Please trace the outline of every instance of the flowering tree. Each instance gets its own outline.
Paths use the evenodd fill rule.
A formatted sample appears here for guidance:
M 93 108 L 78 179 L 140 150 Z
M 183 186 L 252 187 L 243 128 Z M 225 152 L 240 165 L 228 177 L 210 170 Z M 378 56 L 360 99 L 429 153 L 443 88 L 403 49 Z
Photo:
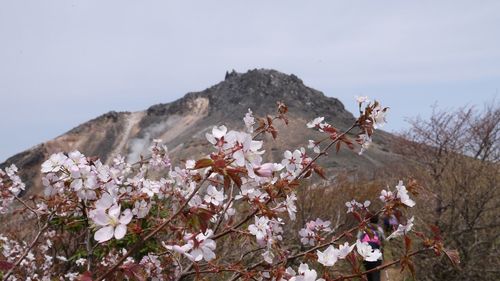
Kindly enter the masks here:
M 365 96 L 357 99 L 361 115 L 352 126 L 342 132 L 319 117 L 307 123 L 307 127 L 323 134 L 323 139 L 307 141 L 310 151 L 300 148 L 284 152 L 282 162 L 264 162 L 263 135 L 278 136 L 274 122 L 288 123 L 286 105 L 278 103 L 277 115 L 255 119 L 250 110 L 244 115 L 245 131 L 228 130 L 225 126 L 214 127 L 205 137 L 214 148 L 205 158 L 187 161 L 181 166 L 173 167 L 166 147 L 155 139 L 148 155 L 136 163 L 128 163 L 119 155 L 108 166 L 98 159 L 84 156 L 78 151 L 54 154 L 42 166 L 44 195 L 26 203 L 19 195 L 25 187 L 18 176 L 15 165 L 0 171 L 1 213 L 8 213 L 10 208 L 19 208 L 33 217 L 37 224 L 30 242 L 18 241 L 14 233 L 3 233 L 0 237 L 2 250 L 0 265 L 3 280 L 121 280 L 177 280 L 202 277 L 233 280 L 345 280 L 362 277 L 369 272 L 398 264 L 414 272 L 412 256 L 428 251 L 440 256 L 443 252 L 456 264 L 457 254 L 444 248 L 437 228 L 430 234 L 414 231 L 414 217 L 407 219 L 409 210 L 415 203 L 409 195 L 416 193 L 416 182 L 411 182 L 406 187 L 401 180 L 395 188 L 381 191 L 382 209 L 370 210 L 370 201 L 360 203 L 354 200 L 346 203 L 347 211 L 358 221 L 357 226 L 339 233 L 331 227 L 331 222 L 318 219 L 308 222 L 294 237 L 285 237 L 287 223 L 296 218 L 296 192 L 301 183 L 316 174 L 325 179 L 325 172 L 316 160 L 325 157 L 332 147 L 338 152 L 342 145 L 354 150 L 357 142 L 360 146 L 359 154 L 369 148 L 374 130 L 384 124 L 387 108 L 382 108 L 378 102 L 370 102 Z M 375 261 L 381 258 L 382 252 L 355 238 L 356 231 L 370 232 L 368 222 L 371 216 L 396 214 L 402 223 L 388 238 L 396 243 L 402 239 L 406 250 L 403 256 L 369 271 L 363 270 L 362 261 Z M 351 140 L 348 134 L 358 129 L 356 140 Z M 286 241 L 304 245 L 299 251 Z

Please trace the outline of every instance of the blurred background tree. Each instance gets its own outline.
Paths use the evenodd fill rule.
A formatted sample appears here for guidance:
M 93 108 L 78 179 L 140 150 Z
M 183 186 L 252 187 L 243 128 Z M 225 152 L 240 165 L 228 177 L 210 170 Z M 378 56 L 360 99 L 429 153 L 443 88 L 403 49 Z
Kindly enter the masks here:
M 437 263 L 421 259 L 417 260 L 420 280 L 500 280 L 500 191 L 499 187 L 500 177 L 500 121 L 500 105 L 496 102 L 491 102 L 481 110 L 473 107 L 466 107 L 450 112 L 435 109 L 431 117 L 426 120 L 417 118 L 410 121 L 411 128 L 402 135 L 396 146 L 396 151 L 406 156 L 415 165 L 406 165 L 398 170 L 407 169 L 406 174 L 415 177 L 423 184 L 420 198 L 424 201 L 417 205 L 418 218 L 424 223 L 436 224 L 441 230 L 447 247 L 459 249 L 461 260 L 460 269 L 453 269 L 443 262 Z

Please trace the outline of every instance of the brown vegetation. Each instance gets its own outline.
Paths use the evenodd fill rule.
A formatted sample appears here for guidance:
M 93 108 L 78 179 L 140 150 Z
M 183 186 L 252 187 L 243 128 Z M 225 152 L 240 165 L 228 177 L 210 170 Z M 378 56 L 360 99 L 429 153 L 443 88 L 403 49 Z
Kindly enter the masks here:
M 408 157 L 409 161 L 414 161 L 414 165 L 406 165 L 407 173 L 419 178 L 424 187 L 422 197 L 427 198 L 418 207 L 417 211 L 422 222 L 435 224 L 441 229 L 446 245 L 459 250 L 461 262 L 458 270 L 434 261 L 419 260 L 419 280 L 497 280 L 500 275 L 500 191 L 498 187 L 500 180 L 500 105 L 493 102 L 482 110 L 471 107 L 467 107 L 451 112 L 435 110 L 430 120 L 416 119 L 411 122 L 412 126 L 397 145 L 396 151 Z

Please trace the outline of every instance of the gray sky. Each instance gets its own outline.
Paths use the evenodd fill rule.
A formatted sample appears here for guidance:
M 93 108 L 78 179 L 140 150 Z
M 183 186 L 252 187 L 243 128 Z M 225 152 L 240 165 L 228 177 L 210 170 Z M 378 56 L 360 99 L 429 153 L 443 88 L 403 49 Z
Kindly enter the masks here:
M 202 90 L 222 80 L 226 70 L 234 69 L 240 72 L 255 68 L 271 68 L 287 73 L 294 73 L 308 85 L 340 99 L 352 112 L 355 108 L 353 95 L 366 95 L 376 98 L 392 108 L 386 130 L 395 131 L 405 128 L 405 118 L 418 115 L 427 116 L 435 102 L 443 108 L 453 108 L 464 104 L 481 105 L 497 96 L 500 84 L 500 1 L 235 1 L 79 1 L 73 0 L 41 1 L 1 0 L 0 9 L 0 161 L 16 153 L 57 136 L 85 121 L 111 110 L 124 111 L 142 110 L 156 103 L 173 101 L 188 92 Z

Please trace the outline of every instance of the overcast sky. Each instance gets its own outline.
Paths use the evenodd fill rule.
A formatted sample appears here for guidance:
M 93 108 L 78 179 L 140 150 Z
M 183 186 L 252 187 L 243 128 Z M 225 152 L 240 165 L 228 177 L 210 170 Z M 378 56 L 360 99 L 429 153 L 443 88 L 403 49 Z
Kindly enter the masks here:
M 500 1 L 269 1 L 124 1 L 77 1 L 73 0 L 43 1 L 1 0 L 0 9 L 0 162 L 16 153 L 57 136 L 85 121 L 111 110 L 124 111 L 142 110 L 156 103 L 173 101 L 188 92 L 202 90 L 222 80 L 226 70 L 234 69 L 241 73 L 254 68 L 271 68 L 287 73 L 294 73 L 309 86 L 340 99 L 353 112 L 355 107 L 352 96 L 365 95 L 376 98 L 392 108 L 386 130 L 397 131 L 406 128 L 405 118 L 419 115 L 428 116 L 434 102 L 443 108 L 452 108 L 467 104 L 480 105 L 495 98 L 499 99 L 500 77 Z

